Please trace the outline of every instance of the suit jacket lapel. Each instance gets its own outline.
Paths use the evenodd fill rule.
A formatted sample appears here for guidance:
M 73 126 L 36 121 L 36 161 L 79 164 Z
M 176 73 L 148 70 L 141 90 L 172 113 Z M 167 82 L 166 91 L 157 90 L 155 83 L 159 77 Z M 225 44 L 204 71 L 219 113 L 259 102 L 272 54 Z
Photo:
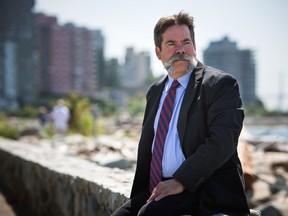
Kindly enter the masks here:
M 188 84 L 185 93 L 182 103 L 179 115 L 177 126 L 180 142 L 180 143 L 183 149 L 183 144 L 184 136 L 187 120 L 187 116 L 192 102 L 195 96 L 196 91 L 201 78 L 202 78 L 204 68 L 200 61 L 194 70 L 191 76 Z
M 155 87 L 151 93 L 151 100 L 152 106 L 153 106 L 151 110 L 151 114 L 153 117 L 153 123 L 157 112 L 160 100 L 163 90 L 165 86 L 165 84 L 168 78 L 168 76 L 166 76 L 160 80 L 156 83 Z
M 168 78 L 168 76 L 165 76 L 165 77 L 158 81 L 152 88 L 149 96 L 147 100 L 147 106 L 152 107 L 147 110 L 146 111 L 147 119 L 143 129 L 148 130 L 150 135 L 152 133 L 154 138 L 154 124 L 155 118 L 158 108 L 161 96 L 166 82 Z M 151 144 L 152 146 L 152 141 Z

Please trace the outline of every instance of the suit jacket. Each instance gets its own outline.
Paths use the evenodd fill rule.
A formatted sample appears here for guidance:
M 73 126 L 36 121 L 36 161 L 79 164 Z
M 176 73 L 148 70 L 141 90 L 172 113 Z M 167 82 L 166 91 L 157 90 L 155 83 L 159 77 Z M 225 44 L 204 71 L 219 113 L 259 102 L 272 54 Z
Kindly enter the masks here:
M 191 76 L 183 100 L 177 125 L 181 147 L 186 159 L 176 172 L 174 173 L 173 177 L 183 184 L 190 193 L 197 193 L 199 197 L 199 215 L 209 215 L 209 212 L 219 211 L 225 213 L 249 212 L 244 190 L 241 165 L 237 153 L 237 148 L 238 140 L 242 127 L 244 116 L 241 99 L 239 93 L 238 83 L 232 76 L 214 68 L 204 66 L 199 61 Z M 154 131 L 153 127 L 156 114 L 161 96 L 167 77 L 167 76 L 151 85 L 147 92 L 146 97 L 147 102 L 143 122 L 142 133 L 139 141 L 136 171 L 131 193 L 131 197 L 143 190 L 149 185 L 149 177 L 151 157 L 151 148 L 154 136 Z

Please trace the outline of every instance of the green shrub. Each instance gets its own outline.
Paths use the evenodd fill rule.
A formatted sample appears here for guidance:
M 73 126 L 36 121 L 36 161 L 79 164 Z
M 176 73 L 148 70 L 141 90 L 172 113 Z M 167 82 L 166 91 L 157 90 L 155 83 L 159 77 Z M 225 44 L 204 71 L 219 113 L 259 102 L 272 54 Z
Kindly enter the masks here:
M 19 136 L 20 131 L 15 127 L 9 125 L 5 116 L 6 115 L 0 114 L 0 136 L 11 139 L 15 139 L 16 140 Z
M 91 115 L 90 111 L 87 112 L 87 109 L 86 112 L 82 113 L 81 118 L 79 120 L 79 125 L 81 133 L 82 134 L 86 136 L 91 136 L 93 131 L 92 132 L 93 128 L 93 117 Z
M 18 110 L 13 110 L 7 111 L 7 115 L 11 116 L 24 117 L 34 118 L 37 117 L 38 113 L 39 112 L 37 107 L 34 107 L 30 105 L 27 105 L 22 108 Z
M 86 98 L 81 98 L 77 93 L 73 93 L 69 96 L 68 101 L 68 105 L 71 113 L 71 117 L 69 123 L 69 127 L 72 132 L 76 132 L 86 136 L 91 136 L 93 132 L 94 120 L 94 118 L 90 108 L 90 101 Z
M 54 130 L 53 125 L 49 122 L 50 123 L 46 123 L 44 127 L 42 127 L 39 131 L 41 136 L 45 138 L 51 139 L 52 138 L 54 134 Z

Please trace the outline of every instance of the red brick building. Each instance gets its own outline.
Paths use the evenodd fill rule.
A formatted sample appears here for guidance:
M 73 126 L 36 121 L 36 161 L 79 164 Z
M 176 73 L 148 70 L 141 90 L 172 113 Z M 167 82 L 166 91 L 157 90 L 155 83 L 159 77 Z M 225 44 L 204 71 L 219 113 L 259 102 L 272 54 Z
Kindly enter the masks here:
M 43 14 L 36 14 L 36 35 L 37 71 L 37 90 L 41 93 L 68 93 L 74 91 L 87 96 L 95 96 L 97 87 L 97 76 L 99 68 L 97 64 L 99 62 L 98 58 L 104 59 L 104 57 L 99 55 L 99 49 L 104 49 L 104 40 L 100 31 L 98 31 L 98 37 L 95 37 L 95 29 L 94 31 L 84 28 L 77 27 L 72 24 L 59 25 L 56 17 L 47 16 Z

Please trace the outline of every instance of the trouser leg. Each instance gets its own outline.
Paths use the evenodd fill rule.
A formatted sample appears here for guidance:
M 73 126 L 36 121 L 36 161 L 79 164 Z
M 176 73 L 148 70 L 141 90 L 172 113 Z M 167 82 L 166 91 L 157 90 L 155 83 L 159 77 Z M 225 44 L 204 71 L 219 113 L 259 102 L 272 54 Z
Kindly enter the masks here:
M 155 215 L 160 216 L 173 216 L 185 214 L 191 214 L 196 215 L 197 205 L 197 199 L 195 195 L 193 195 L 187 191 L 179 194 L 166 197 L 158 201 L 152 201 L 148 203 L 146 202 L 150 195 L 149 191 L 148 189 L 138 194 L 124 204 L 111 215 L 114 216 L 151 216 Z
M 197 200 L 196 196 L 193 195 L 187 191 L 183 191 L 185 192 L 179 194 L 166 197 L 158 201 L 152 201 L 143 205 L 143 206 L 138 213 L 138 216 L 177 216 L 185 214 L 197 215 L 196 210 L 197 212 Z
M 138 194 L 131 199 L 129 200 L 125 203 L 112 214 L 112 216 L 137 216 L 138 214 L 139 209 L 141 209 L 143 205 L 145 205 L 148 198 L 149 198 L 150 194 L 148 189 Z

